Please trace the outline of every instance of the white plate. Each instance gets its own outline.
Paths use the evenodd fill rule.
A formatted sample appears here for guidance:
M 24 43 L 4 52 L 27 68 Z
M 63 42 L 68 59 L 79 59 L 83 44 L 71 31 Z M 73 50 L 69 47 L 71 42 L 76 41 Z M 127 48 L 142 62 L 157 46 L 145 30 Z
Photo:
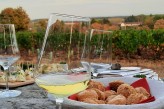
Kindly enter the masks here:
M 81 67 L 79 68 L 71 69 L 72 71 L 76 73 L 76 72 L 80 72 L 87 71 L 83 68 Z
M 127 72 L 129 70 L 103 70 L 105 71 L 101 71 L 97 73 L 103 74 L 107 74 L 110 73 L 108 74 L 112 73 L 116 73 Z
M 140 74 L 142 72 L 139 70 L 105 70 L 107 71 L 97 72 L 100 74 L 110 74 L 115 75 L 113 74 L 118 75 L 124 76 L 129 75 Z
M 121 70 L 141 70 L 141 67 L 121 67 Z
M 143 69 L 140 71 L 145 72 L 149 72 L 154 70 L 151 69 Z
M 139 67 L 138 70 L 129 70 L 125 69 L 117 70 L 106 70 L 98 72 L 97 71 L 97 76 L 98 74 L 105 75 L 109 75 L 107 74 L 112 75 L 117 75 L 124 76 L 133 77 L 135 75 L 140 74 L 149 75 L 147 74 L 151 75 L 155 74 L 153 70 L 149 69 L 145 69 L 139 70 Z M 137 69 L 136 67 L 135 69 Z
M 148 103 L 141 104 L 127 105 L 114 105 L 98 104 L 91 104 L 77 101 L 68 99 L 67 98 L 64 100 L 64 104 L 69 105 L 75 106 L 87 109 L 164 109 L 164 102 L 163 104 L 164 98 L 164 83 L 162 83 L 159 81 L 148 79 L 147 78 L 150 89 L 152 95 L 155 96 L 156 100 L 152 102 Z M 139 78 L 123 77 L 110 77 L 106 78 L 96 79 L 96 81 L 100 81 L 101 82 L 106 86 L 110 83 L 109 82 L 116 80 L 121 80 L 125 82 L 125 83 L 129 83 L 130 84 L 139 79 Z
M 91 67 L 96 68 L 110 68 L 112 66 L 110 64 L 100 63 L 91 63 Z

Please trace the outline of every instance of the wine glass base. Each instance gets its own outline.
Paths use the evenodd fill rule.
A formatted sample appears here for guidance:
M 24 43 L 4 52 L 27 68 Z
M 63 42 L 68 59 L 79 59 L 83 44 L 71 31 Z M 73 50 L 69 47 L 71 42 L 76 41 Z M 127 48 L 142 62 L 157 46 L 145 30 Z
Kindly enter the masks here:
M 7 90 L 3 91 L 0 91 L 0 98 L 5 98 L 12 97 L 16 97 L 20 95 L 21 93 L 21 91 L 15 90 Z
M 52 95 L 54 94 L 48 93 L 47 96 L 49 100 L 56 103 L 56 98 Z
M 56 98 L 53 94 L 49 93 L 48 92 L 47 96 L 50 101 L 57 103 L 62 103 L 63 102 L 63 98 Z

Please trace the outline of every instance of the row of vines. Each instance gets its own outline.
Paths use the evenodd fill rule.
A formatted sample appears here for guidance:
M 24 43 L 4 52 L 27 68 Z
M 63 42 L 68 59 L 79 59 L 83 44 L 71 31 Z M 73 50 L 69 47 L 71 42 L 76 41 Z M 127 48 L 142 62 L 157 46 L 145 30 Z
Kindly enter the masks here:
M 119 31 L 114 31 L 111 37 L 112 37 L 112 48 L 113 58 L 135 58 L 154 59 L 164 59 L 164 30 L 117 30 Z M 25 52 L 30 51 L 35 54 L 37 53 L 37 49 L 38 50 L 41 48 L 44 37 L 45 32 L 43 31 L 41 32 L 34 33 L 30 32 L 18 32 L 17 35 L 17 39 L 20 50 L 21 50 Z M 53 37 L 53 35 L 48 39 L 52 42 L 50 43 L 55 46 L 60 45 L 60 47 L 65 47 L 64 45 L 70 41 L 69 38 L 65 38 L 60 36 L 58 37 Z M 79 47 L 82 47 L 83 43 L 84 37 L 79 37 L 78 33 L 74 33 L 76 34 L 72 36 L 78 36 L 76 37 L 72 37 L 73 39 L 74 40 L 80 40 L 76 38 L 80 38 L 81 42 L 77 42 L 81 44 Z M 55 38 L 58 38 L 58 43 Z M 73 42 L 71 43 L 75 43 L 75 41 L 71 41 Z

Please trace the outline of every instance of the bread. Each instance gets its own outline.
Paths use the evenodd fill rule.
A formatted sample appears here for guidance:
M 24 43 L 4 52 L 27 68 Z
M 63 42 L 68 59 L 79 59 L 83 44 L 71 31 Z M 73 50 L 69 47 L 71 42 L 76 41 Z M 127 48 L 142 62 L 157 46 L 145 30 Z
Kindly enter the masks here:
M 118 93 L 112 90 L 108 90 L 104 92 L 105 94 L 106 99 L 108 96 L 115 95 Z
M 122 96 L 124 95 L 118 94 L 120 95 L 112 95 L 107 98 L 106 103 L 107 104 L 112 104 L 121 105 L 125 105 L 126 103 L 126 97 Z
M 137 104 L 144 100 L 148 99 L 149 98 L 144 95 L 140 93 L 134 93 L 136 94 L 131 94 L 129 97 L 128 95 L 127 102 L 128 105 L 133 104 Z
M 90 80 L 92 81 L 89 82 L 88 89 L 93 88 L 100 89 L 98 90 L 105 91 L 105 86 L 100 82 Z
M 123 83 L 125 82 L 118 80 L 114 81 L 109 83 L 110 89 L 111 90 L 117 91 L 117 89 L 121 84 L 125 84 Z
M 95 90 L 89 89 L 87 90 L 85 90 L 77 94 L 77 97 L 79 101 L 82 101 L 87 98 L 93 98 L 98 99 L 98 95 Z
M 98 95 L 98 99 L 101 100 L 105 100 L 106 98 L 106 97 L 105 93 L 98 89 L 94 88 L 91 90 L 95 90 Z
M 130 94 L 135 94 L 136 92 L 136 91 L 133 87 L 128 84 L 122 84 L 118 87 L 117 92 L 119 94 L 121 94 L 127 98 Z
M 146 96 L 146 97 L 150 97 L 150 93 L 147 92 L 145 88 L 142 87 L 138 87 L 134 89 L 137 91 L 135 92 L 140 93 Z
M 130 84 L 126 84 L 122 81 L 119 81 L 119 80 L 111 82 L 112 86 L 117 89 L 117 91 L 111 90 L 105 90 L 105 89 L 104 85 L 100 82 L 94 81 L 93 80 L 89 82 L 89 88 L 77 94 L 78 101 L 85 102 L 85 103 L 98 104 L 109 104 L 122 105 L 126 105 L 137 104 L 143 101 L 144 100 L 148 99 L 151 95 L 143 87 L 139 87 L 135 88 L 129 85 Z
M 105 101 L 96 99 L 94 98 L 87 98 L 82 101 L 86 103 L 97 104 L 105 104 Z

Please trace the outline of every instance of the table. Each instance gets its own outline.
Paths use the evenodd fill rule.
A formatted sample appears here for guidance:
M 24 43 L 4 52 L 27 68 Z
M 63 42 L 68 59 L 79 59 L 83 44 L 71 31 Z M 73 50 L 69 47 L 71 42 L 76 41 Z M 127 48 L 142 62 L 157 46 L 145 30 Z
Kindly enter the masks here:
M 0 109 L 56 109 L 55 103 L 51 101 L 47 98 L 47 93 L 36 85 L 37 84 L 31 84 L 33 85 L 29 85 L 16 88 L 16 90 L 18 90 L 22 91 L 22 94 L 20 96 L 13 98 L 6 98 L 0 99 Z M 64 109 L 81 109 L 83 108 L 77 107 L 73 107 L 64 105 L 63 108 Z M 0 88 L 0 90 L 5 90 L 1 88 Z

